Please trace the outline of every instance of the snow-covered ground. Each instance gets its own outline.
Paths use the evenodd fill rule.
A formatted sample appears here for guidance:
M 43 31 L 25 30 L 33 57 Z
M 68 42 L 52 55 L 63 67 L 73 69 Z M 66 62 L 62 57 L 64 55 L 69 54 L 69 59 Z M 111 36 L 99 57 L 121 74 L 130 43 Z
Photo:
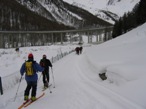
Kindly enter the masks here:
M 102 44 L 96 45 L 86 46 L 86 44 L 83 45 L 83 53 L 80 55 L 78 55 L 74 52 L 66 56 L 53 64 L 53 70 L 50 69 L 50 82 L 53 84 L 50 89 L 45 90 L 45 96 L 40 99 L 29 106 L 25 109 L 74 109 L 146 109 L 146 93 L 145 95 L 146 89 L 146 51 L 146 24 L 145 24 L 135 29 L 134 29 L 126 34 L 112 40 L 106 42 Z M 69 51 L 75 48 L 78 45 L 54 46 L 37 47 L 25 48 L 20 48 L 20 53 L 16 53 L 14 49 L 0 49 L 0 58 L 1 62 L 0 67 L 0 76 L 2 76 L 2 79 L 8 79 L 2 84 L 8 84 L 7 82 L 15 78 L 9 78 L 13 76 L 6 76 L 12 74 L 10 75 L 16 74 L 20 76 L 19 70 L 21 65 L 27 58 L 28 53 L 32 52 L 34 54 L 34 58 L 38 63 L 44 53 L 49 59 L 60 52 Z M 23 97 L 26 84 L 25 80 L 23 79 L 20 84 L 20 86 L 15 101 L 14 101 L 17 90 L 19 84 L 17 84 L 13 87 L 4 90 L 4 95 L 0 95 L 0 109 L 17 109 L 21 105 L 23 101 Z M 41 78 L 38 82 L 37 96 L 39 96 L 42 92 L 43 83 Z M 99 73 L 105 73 L 108 78 L 107 80 L 103 81 L 98 77 Z M 41 73 L 38 73 L 39 78 Z M 53 74 L 55 83 L 53 81 Z M 53 88 L 54 84 L 56 88 Z M 51 89 L 52 93 L 49 93 Z

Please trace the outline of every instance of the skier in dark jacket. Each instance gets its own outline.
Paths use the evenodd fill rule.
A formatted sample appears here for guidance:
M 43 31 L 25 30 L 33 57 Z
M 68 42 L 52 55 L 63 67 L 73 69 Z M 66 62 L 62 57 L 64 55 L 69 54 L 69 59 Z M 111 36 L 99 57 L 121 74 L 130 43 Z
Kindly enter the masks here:
M 80 50 L 80 54 L 82 54 L 83 47 L 81 45 L 79 52 Z
M 75 48 L 76 54 L 80 55 L 79 54 L 79 52 L 80 48 L 78 47 Z
M 49 67 L 52 67 L 52 64 L 49 59 L 47 59 L 46 55 L 43 55 L 43 58 L 40 60 L 40 64 L 44 69 L 43 73 L 42 71 L 43 78 L 44 88 L 50 87 L 49 86 L 49 78 L 50 80 L 49 73 Z
M 37 73 L 38 71 L 41 72 L 45 69 L 39 65 L 35 60 L 34 62 L 33 56 L 34 55 L 30 53 L 28 56 L 28 61 L 26 61 L 26 62 L 22 64 L 22 66 L 20 70 L 21 75 L 22 77 L 25 72 L 25 79 L 27 83 L 27 86 L 24 93 L 24 100 L 28 100 L 29 99 L 29 95 L 30 89 L 32 89 L 31 94 L 31 98 L 33 101 L 36 100 L 37 83 L 38 77 Z

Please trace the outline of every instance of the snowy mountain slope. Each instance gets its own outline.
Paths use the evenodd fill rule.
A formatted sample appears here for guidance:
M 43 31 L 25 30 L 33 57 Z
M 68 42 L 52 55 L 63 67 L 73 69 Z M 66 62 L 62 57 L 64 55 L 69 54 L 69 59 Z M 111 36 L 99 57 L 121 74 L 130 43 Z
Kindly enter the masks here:
M 82 18 L 75 14 L 71 12 L 70 12 L 63 7 L 63 3 L 60 1 L 56 1 L 58 0 L 54 1 L 46 2 L 46 0 L 38 0 L 39 3 L 42 4 L 43 7 L 46 8 L 47 11 L 52 14 L 52 15 L 56 20 L 58 22 L 69 25 L 69 26 L 73 26 L 78 27 L 80 23 L 76 23 L 79 22 L 79 20 L 82 20 Z
M 36 12 L 45 17 L 49 19 L 49 20 L 56 21 L 54 17 L 43 7 L 42 6 L 40 3 L 34 0 L 35 1 L 31 0 L 33 1 L 25 0 L 15 0 L 17 1 L 28 8 L 34 12 Z M 45 13 L 45 14 L 44 15 L 44 13 Z
M 62 1 L 68 2 L 68 3 L 76 6 L 81 7 L 86 10 L 87 10 L 93 14 L 99 17 L 112 23 L 114 23 L 110 16 L 107 16 L 104 12 L 106 11 L 112 13 L 114 13 L 110 15 L 113 16 L 115 20 L 119 18 L 121 16 L 126 12 L 131 11 L 136 4 L 139 3 L 140 0 L 64 0 Z
M 64 8 L 63 8 L 62 4 L 63 6 L 62 2 L 58 1 L 54 1 L 40 0 L 31 0 L 33 1 L 27 0 L 16 0 L 20 3 L 25 6 L 32 11 L 37 13 L 42 16 L 52 21 L 59 22 L 57 23 L 62 23 L 68 26 L 77 27 L 79 27 L 80 23 L 80 19 L 81 20 L 83 19 L 81 18 L 77 15 L 71 12 L 70 12 Z
M 31 10 L 41 15 L 42 16 L 43 16 L 50 20 L 65 24 L 65 25 L 73 27 L 78 28 L 84 25 L 83 24 L 83 23 L 87 22 L 88 26 L 96 25 L 100 26 L 104 26 L 102 25 L 97 22 L 94 22 L 99 20 L 99 19 L 87 11 L 85 12 L 89 15 L 90 14 L 90 16 L 86 16 L 86 14 L 83 15 L 86 17 L 82 17 L 80 14 L 80 13 L 84 14 L 81 12 L 85 10 L 82 9 L 82 10 L 78 8 L 78 11 L 76 8 L 78 7 L 74 6 L 70 6 L 74 9 L 72 10 L 76 10 L 79 12 L 74 12 L 66 8 L 67 4 L 68 5 L 70 4 L 65 3 L 61 0 L 54 0 L 56 1 L 50 0 L 31 0 L 33 1 L 27 0 L 17 0 L 18 2 L 27 7 Z M 103 22 L 106 22 L 102 24 L 111 25 L 109 23 L 101 19 L 100 20 L 101 24 Z M 93 20 L 89 20 L 88 18 L 90 17 L 95 17 L 95 19 Z M 83 22 L 84 20 L 85 22 Z

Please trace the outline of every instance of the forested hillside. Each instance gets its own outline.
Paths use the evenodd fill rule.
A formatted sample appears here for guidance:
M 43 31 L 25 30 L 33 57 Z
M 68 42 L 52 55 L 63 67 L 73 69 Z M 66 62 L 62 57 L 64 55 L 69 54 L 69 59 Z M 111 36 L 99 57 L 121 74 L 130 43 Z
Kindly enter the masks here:
M 58 30 L 71 29 L 71 27 L 66 26 L 62 24 L 60 24 L 56 22 L 51 21 L 39 15 L 38 14 L 31 11 L 24 6 L 20 5 L 19 3 L 14 0 L 13 1 L 9 0 L 1 0 L 0 3 L 0 30 Z

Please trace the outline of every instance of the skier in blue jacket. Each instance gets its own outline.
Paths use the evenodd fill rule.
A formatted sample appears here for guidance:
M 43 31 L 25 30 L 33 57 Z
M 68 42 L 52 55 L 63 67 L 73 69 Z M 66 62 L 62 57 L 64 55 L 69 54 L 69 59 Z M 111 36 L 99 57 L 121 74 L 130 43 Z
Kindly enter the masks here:
M 38 71 L 40 72 L 44 71 L 44 68 L 39 65 L 35 60 L 34 62 L 33 55 L 31 52 L 28 56 L 28 60 L 22 64 L 22 66 L 20 70 L 21 77 L 22 76 L 23 76 L 25 72 L 25 79 L 27 83 L 27 86 L 24 93 L 24 100 L 28 100 L 29 99 L 29 95 L 30 89 L 32 89 L 31 94 L 31 100 L 34 100 L 32 101 L 36 100 L 37 83 L 38 77 L 37 73 Z

